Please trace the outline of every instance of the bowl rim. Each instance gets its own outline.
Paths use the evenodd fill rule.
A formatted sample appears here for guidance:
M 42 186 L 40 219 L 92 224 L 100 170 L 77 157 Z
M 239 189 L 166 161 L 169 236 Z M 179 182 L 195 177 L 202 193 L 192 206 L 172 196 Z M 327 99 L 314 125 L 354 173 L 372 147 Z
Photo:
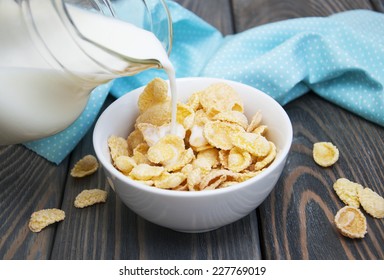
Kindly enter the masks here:
M 243 83 L 231 80 L 219 78 L 201 77 L 187 77 L 185 78 L 177 78 L 176 82 L 189 82 L 197 80 L 203 80 L 215 82 L 227 82 L 231 84 L 237 84 L 264 95 L 278 106 L 285 120 L 286 125 L 288 125 L 288 135 L 286 135 L 288 143 L 283 149 L 279 150 L 280 154 L 279 158 L 275 159 L 269 167 L 256 176 L 245 181 L 226 188 L 201 191 L 177 191 L 152 187 L 129 178 L 115 168 L 112 164 L 110 160 L 103 156 L 102 145 L 98 145 L 98 136 L 100 133 L 100 127 L 104 117 L 120 102 L 124 102 L 124 97 L 133 93 L 134 94 L 138 91 L 142 91 L 146 85 L 140 87 L 132 90 L 123 95 L 110 104 L 100 115 L 96 122 L 93 132 L 93 145 L 96 155 L 96 156 L 104 168 L 116 178 L 142 191 L 153 193 L 160 196 L 177 197 L 205 197 L 218 195 L 226 193 L 234 192 L 253 184 L 267 176 L 275 170 L 280 164 L 284 164 L 291 147 L 293 139 L 293 130 L 291 121 L 288 115 L 282 106 L 273 98 L 264 92 L 256 88 Z M 272 166 L 275 168 L 268 168 Z

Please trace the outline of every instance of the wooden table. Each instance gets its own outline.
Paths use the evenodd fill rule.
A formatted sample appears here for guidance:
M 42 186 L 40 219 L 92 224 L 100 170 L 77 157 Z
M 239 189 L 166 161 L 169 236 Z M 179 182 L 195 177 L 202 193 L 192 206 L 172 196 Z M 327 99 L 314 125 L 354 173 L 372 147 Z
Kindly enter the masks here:
M 100 171 L 87 178 L 75 179 L 69 176 L 69 171 L 75 162 L 85 154 L 94 153 L 91 141 L 92 129 L 71 154 L 57 167 L 20 145 L 0 147 L 0 258 L 5 259 L 384 259 L 384 219 L 374 219 L 367 214 L 368 232 L 363 240 L 348 239 L 340 235 L 333 224 L 333 216 L 344 205 L 335 195 L 331 185 L 337 178 L 344 177 L 370 187 L 384 196 L 384 129 L 322 99 L 313 93 L 309 93 L 285 106 L 293 124 L 294 135 L 293 144 L 283 173 L 274 190 L 262 205 L 245 218 L 215 231 L 198 234 L 184 234 L 160 227 L 144 220 L 128 209 L 115 195 L 105 180 L 104 174 Z M 324 0 L 318 1 L 296 0 L 177 0 L 181 4 L 191 10 L 221 30 L 225 34 L 237 33 L 255 26 L 284 19 L 306 16 L 324 16 L 340 11 L 360 8 L 384 11 L 384 0 Z M 38 209 L 60 207 L 67 213 L 65 221 L 51 226 L 36 235 L 27 228 L 30 214 Z M 316 165 L 311 157 L 313 143 L 319 141 L 331 141 L 339 147 L 341 156 L 337 164 L 325 169 Z M 73 199 L 85 186 L 109 190 L 108 202 L 84 209 L 73 208 Z

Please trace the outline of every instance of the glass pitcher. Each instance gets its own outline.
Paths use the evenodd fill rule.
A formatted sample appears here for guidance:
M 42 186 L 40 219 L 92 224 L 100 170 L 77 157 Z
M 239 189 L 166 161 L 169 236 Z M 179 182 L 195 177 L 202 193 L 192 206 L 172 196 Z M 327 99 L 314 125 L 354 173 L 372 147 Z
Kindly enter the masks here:
M 172 22 L 164 0 L 0 0 L 0 145 L 18 143 L 48 136 L 65 129 L 77 118 L 85 107 L 92 89 L 117 77 L 133 75 L 149 68 L 162 68 L 171 49 L 172 39 Z

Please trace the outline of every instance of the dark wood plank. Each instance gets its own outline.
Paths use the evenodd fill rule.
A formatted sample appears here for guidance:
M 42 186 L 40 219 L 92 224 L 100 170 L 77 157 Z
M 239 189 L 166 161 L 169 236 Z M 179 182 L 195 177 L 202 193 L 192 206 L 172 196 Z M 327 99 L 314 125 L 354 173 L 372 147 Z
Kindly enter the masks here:
M 333 224 L 334 214 L 345 205 L 338 199 L 333 189 L 333 183 L 339 178 L 343 177 L 371 188 L 379 194 L 384 195 L 384 153 L 384 129 L 344 110 L 312 94 L 309 94 L 285 106 L 293 124 L 294 138 L 290 154 L 284 171 L 276 187 L 267 200 L 259 207 L 260 211 L 264 257 L 268 259 L 384 259 L 384 219 L 375 219 L 363 211 L 367 219 L 368 227 L 368 232 L 363 240 L 353 240 L 340 235 Z M 340 150 L 340 159 L 333 167 L 325 168 L 316 165 L 312 158 L 312 144 L 319 141 L 332 141 Z
M 361 0 L 357 1 L 343 0 L 333 1 L 335 0 L 284 0 L 232 0 L 235 26 L 235 31 L 240 32 L 253 27 L 268 23 L 292 18 L 318 16 L 327 16 L 336 12 L 338 12 L 355 9 L 373 9 L 370 0 Z M 373 0 L 377 3 L 380 2 Z
M 50 163 L 24 147 L 20 145 L 0 147 L 0 259 L 49 259 L 57 224 L 52 225 L 45 229 L 39 233 L 34 233 L 29 230 L 28 225 L 30 215 L 35 211 L 46 208 L 61 207 L 63 189 L 67 171 L 67 160 L 58 166 Z M 62 223 L 66 223 L 65 219 Z
M 372 0 L 370 1 L 373 8 L 373 10 L 380 12 L 384 12 L 384 0 Z
M 208 0 L 210 1 L 202 0 L 176 0 L 174 1 L 193 12 L 197 15 L 205 20 L 209 23 L 217 28 L 225 35 L 234 33 L 234 29 L 232 19 L 232 12 L 230 2 L 230 0 Z

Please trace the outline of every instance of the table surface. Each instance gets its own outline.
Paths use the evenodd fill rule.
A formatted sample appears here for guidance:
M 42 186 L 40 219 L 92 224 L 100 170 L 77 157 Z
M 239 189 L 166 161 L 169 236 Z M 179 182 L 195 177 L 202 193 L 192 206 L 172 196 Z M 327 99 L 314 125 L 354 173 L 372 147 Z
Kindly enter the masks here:
M 343 205 L 331 187 L 337 178 L 344 177 L 367 186 L 384 196 L 384 129 L 324 100 L 313 93 L 309 93 L 284 106 L 293 124 L 294 138 L 285 169 L 275 188 L 263 204 L 243 219 L 214 231 L 196 234 L 179 233 L 148 222 L 137 215 L 123 204 L 109 187 L 101 170 L 87 178 L 75 179 L 69 175 L 69 171 L 77 160 L 87 154 L 94 154 L 91 141 L 92 129 L 69 156 L 58 166 L 48 162 L 21 145 L 0 146 L 0 259 L 7 259 L 384 259 L 384 219 L 375 219 L 367 215 L 368 232 L 363 239 L 355 240 L 341 236 L 333 224 L 334 215 Z M 196 13 L 226 34 L 236 33 L 265 23 L 305 16 L 324 16 L 341 11 L 362 8 L 384 12 L 384 0 L 323 0 L 319 1 L 295 0 L 177 0 L 180 4 Z M 32 233 L 28 228 L 29 216 L 36 210 L 55 207 L 66 211 L 66 220 L 50 226 L 39 233 Z M 319 141 L 331 141 L 339 147 L 341 155 L 338 163 L 329 168 L 322 168 L 316 165 L 312 158 L 312 144 Z M 79 210 L 73 206 L 74 197 L 86 187 L 106 189 L 109 193 L 108 202 Z M 114 100 L 108 98 L 106 105 Z

